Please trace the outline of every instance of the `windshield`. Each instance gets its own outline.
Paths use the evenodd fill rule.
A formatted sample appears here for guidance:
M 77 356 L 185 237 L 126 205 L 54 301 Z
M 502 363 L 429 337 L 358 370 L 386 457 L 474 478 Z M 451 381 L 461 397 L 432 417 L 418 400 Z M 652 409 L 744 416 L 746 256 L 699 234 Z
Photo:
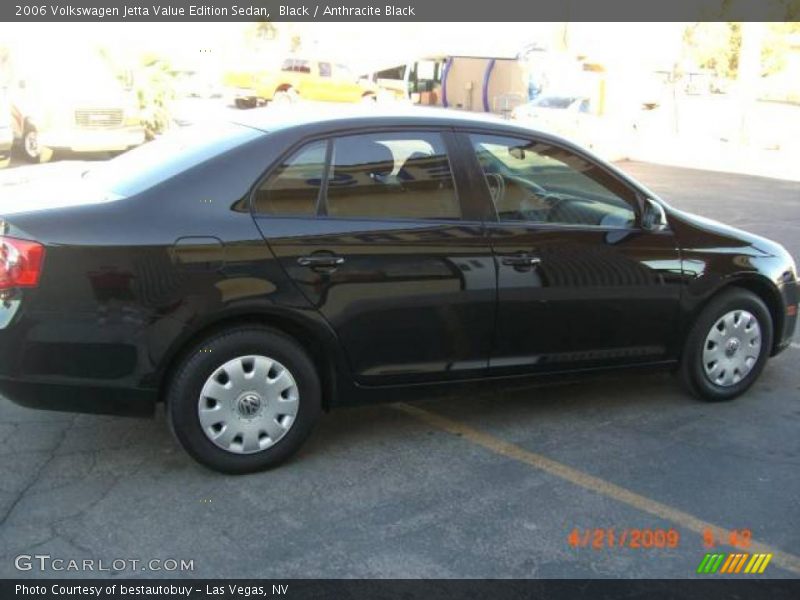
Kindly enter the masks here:
M 239 124 L 223 122 L 219 123 L 198 125 L 168 133 L 156 140 L 134 149 L 85 173 L 84 178 L 96 186 L 123 197 L 134 195 L 163 182 L 179 173 L 226 152 L 239 145 L 263 135 L 263 132 Z

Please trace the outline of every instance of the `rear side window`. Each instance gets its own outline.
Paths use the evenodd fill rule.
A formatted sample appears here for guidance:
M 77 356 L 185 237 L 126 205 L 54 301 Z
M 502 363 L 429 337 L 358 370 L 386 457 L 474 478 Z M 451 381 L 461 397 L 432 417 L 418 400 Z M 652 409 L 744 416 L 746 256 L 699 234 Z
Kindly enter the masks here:
M 441 134 L 430 132 L 396 132 L 358 135 L 336 138 L 333 142 L 332 161 L 326 196 L 325 209 L 329 217 L 386 219 L 397 218 L 420 219 L 460 219 L 461 213 L 450 165 Z
M 257 213 L 288 216 L 311 216 L 316 214 L 319 194 L 326 162 L 327 141 L 318 141 L 302 148 L 282 163 L 257 190 L 255 196 L 255 208 Z

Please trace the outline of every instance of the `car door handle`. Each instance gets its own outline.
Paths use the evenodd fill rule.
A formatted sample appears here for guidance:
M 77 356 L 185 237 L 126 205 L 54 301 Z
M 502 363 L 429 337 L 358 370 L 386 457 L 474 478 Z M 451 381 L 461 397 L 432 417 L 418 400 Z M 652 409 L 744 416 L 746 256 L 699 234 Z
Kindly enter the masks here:
M 309 267 L 313 268 L 318 267 L 337 267 L 345 262 L 345 258 L 343 257 L 332 255 L 311 255 L 298 258 L 297 263 L 301 266 Z
M 513 255 L 511 256 L 506 256 L 502 258 L 502 264 L 508 266 L 523 267 L 536 266 L 541 263 L 541 258 L 527 255 Z

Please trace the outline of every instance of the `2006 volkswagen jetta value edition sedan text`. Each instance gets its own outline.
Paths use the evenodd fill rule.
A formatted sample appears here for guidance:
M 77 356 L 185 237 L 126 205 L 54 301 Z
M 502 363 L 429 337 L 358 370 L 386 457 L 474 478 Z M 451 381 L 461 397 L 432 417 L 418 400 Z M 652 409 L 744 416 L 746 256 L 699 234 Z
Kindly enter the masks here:
M 566 141 L 504 122 L 422 109 L 404 114 L 314 116 L 276 112 L 250 124 L 225 123 L 192 127 L 143 146 L 75 177 L 2 194 L 0 216 L 0 394 L 23 405 L 69 411 L 147 414 L 162 400 L 177 439 L 194 458 L 213 469 L 238 474 L 275 466 L 298 449 L 325 408 L 413 396 L 461 383 L 639 366 L 673 367 L 693 394 L 707 400 L 727 400 L 744 392 L 760 374 L 767 359 L 788 346 L 797 319 L 798 289 L 795 263 L 779 244 L 673 208 L 619 170 Z

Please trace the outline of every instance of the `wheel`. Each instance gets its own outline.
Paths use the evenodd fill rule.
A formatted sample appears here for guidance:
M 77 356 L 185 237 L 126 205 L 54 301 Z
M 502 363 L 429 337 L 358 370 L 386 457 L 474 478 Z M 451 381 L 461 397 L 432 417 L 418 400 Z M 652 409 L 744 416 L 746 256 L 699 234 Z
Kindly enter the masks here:
M 49 161 L 52 157 L 53 153 L 51 149 L 40 145 L 39 140 L 38 131 L 33 127 L 27 127 L 24 132 L 21 143 L 22 156 L 29 162 L 34 163 L 44 163 Z
M 375 105 L 377 102 L 377 97 L 375 94 L 371 93 L 367 93 L 361 96 L 361 103 L 369 105 Z
M 296 102 L 298 98 L 298 94 L 294 88 L 288 88 L 288 89 L 276 91 L 273 96 L 273 103 L 277 105 L 291 104 Z
M 236 107 L 240 109 L 251 109 L 256 107 L 258 102 L 257 99 L 249 98 L 236 98 L 234 102 Z
M 770 312 L 761 299 L 747 290 L 734 288 L 723 292 L 711 300 L 696 320 L 687 338 L 679 372 L 684 385 L 699 398 L 708 401 L 721 401 L 733 399 L 748 389 L 759 376 L 770 354 L 773 327 Z
M 319 378 L 313 363 L 305 351 L 291 338 L 276 330 L 261 326 L 234 328 L 210 337 L 193 349 L 178 367 L 167 392 L 167 412 L 173 432 L 182 446 L 194 459 L 212 469 L 226 473 L 249 473 L 277 466 L 297 451 L 310 433 L 321 412 L 321 394 Z

